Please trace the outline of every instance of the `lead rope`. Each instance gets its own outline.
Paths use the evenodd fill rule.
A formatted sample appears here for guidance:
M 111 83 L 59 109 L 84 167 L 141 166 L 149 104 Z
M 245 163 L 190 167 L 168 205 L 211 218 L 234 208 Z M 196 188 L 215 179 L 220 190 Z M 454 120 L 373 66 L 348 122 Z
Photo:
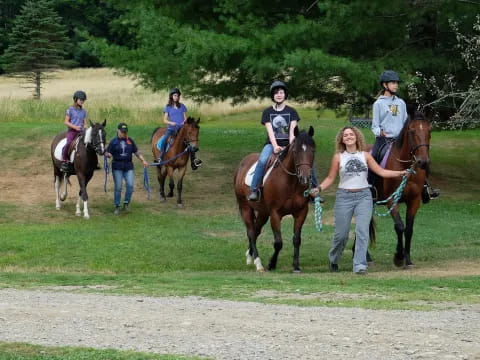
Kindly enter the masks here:
M 315 196 L 314 201 L 314 209 L 315 209 L 314 213 L 314 217 L 315 227 L 317 231 L 321 232 L 323 228 L 322 220 L 322 216 L 323 210 L 321 204 L 320 198 L 320 194 L 318 192 Z M 311 193 L 312 189 L 308 189 L 304 191 L 304 197 L 309 197 Z
M 149 177 L 147 167 L 144 167 L 144 189 L 146 190 L 147 194 L 147 199 L 150 200 L 151 198 L 151 192 L 149 182 Z
M 408 179 L 407 175 L 404 175 L 400 184 L 398 187 L 387 199 L 380 201 L 375 202 L 374 205 L 375 215 L 380 216 L 385 216 L 389 215 L 394 208 L 398 203 L 402 195 Z M 384 205 L 384 204 L 393 199 L 392 206 L 384 213 L 378 213 L 375 207 L 378 205 Z M 406 170 L 406 171 L 411 174 L 415 174 L 415 172 L 412 167 Z

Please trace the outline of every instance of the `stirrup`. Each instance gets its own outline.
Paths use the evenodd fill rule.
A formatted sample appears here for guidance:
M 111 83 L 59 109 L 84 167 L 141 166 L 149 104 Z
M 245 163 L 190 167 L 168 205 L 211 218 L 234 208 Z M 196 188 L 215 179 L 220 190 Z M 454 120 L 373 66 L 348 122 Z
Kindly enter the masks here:
M 260 197 L 259 194 L 259 190 L 254 190 L 256 191 L 251 191 L 249 195 L 247 196 L 247 200 L 252 201 L 258 201 Z

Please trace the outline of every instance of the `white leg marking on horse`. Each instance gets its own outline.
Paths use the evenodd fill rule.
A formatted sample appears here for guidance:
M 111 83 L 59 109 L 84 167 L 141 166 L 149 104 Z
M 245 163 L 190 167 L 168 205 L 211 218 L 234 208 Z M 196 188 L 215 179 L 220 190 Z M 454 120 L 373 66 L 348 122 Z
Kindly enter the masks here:
M 56 209 L 59 210 L 60 210 L 61 205 L 60 204 L 59 194 L 60 190 L 60 178 L 57 176 L 55 176 L 55 186 L 56 204 Z
M 250 249 L 247 249 L 245 256 L 246 254 L 246 265 L 249 265 L 253 264 L 253 258 L 250 254 Z
M 77 216 L 81 216 L 81 212 L 80 205 L 81 198 L 79 195 L 76 206 L 76 210 L 75 215 Z
M 265 271 L 263 266 L 261 262 L 261 260 L 258 256 L 256 259 L 255 257 L 254 263 L 256 267 L 257 271 L 261 272 Z
M 84 217 L 85 219 L 89 219 L 90 218 L 88 208 L 88 201 L 84 201 Z

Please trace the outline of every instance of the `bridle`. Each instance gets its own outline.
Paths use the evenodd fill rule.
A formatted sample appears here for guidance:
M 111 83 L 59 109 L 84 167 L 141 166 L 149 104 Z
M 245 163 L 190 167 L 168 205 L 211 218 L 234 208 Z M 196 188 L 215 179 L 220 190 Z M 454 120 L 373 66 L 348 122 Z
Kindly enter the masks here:
M 86 145 L 91 145 L 94 151 L 101 155 L 103 155 L 105 151 L 105 143 L 102 135 L 103 127 L 96 132 L 96 136 L 93 136 L 93 133 L 91 142 Z M 92 134 L 93 132 L 93 127 L 92 129 Z
M 275 161 L 279 163 L 283 171 L 289 175 L 294 176 L 295 176 L 300 179 L 300 175 L 299 168 L 301 166 L 307 166 L 311 169 L 313 167 L 313 163 L 305 163 L 301 162 L 297 163 L 296 160 L 296 154 L 295 145 L 292 149 L 292 153 L 293 155 L 295 172 L 292 172 L 288 170 L 280 159 L 280 154 L 276 154 L 276 159 Z M 283 151 L 283 152 L 288 151 L 290 145 L 291 144 L 287 145 Z M 297 139 L 294 140 L 297 141 Z

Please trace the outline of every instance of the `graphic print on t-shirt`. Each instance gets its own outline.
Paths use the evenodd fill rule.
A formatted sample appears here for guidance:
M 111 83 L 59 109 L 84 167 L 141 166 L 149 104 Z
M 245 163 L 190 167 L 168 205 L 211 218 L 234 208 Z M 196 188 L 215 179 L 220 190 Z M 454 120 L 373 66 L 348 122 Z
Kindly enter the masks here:
M 122 150 L 122 153 L 121 151 L 120 156 L 125 156 L 129 155 L 125 152 L 127 146 L 126 142 L 122 140 L 121 142 L 120 140 L 120 146 Z
M 284 139 L 289 137 L 289 132 L 290 116 L 289 112 L 284 114 L 270 114 L 270 121 L 276 138 Z
M 399 106 L 395 104 L 391 104 L 390 106 L 389 104 L 389 109 L 392 115 L 393 116 L 397 116 L 399 112 Z
M 360 160 L 356 158 L 351 158 L 353 159 L 348 160 L 346 164 L 345 165 L 345 175 L 351 176 L 355 175 L 359 177 L 362 172 L 366 172 L 369 170 L 368 169 Z

